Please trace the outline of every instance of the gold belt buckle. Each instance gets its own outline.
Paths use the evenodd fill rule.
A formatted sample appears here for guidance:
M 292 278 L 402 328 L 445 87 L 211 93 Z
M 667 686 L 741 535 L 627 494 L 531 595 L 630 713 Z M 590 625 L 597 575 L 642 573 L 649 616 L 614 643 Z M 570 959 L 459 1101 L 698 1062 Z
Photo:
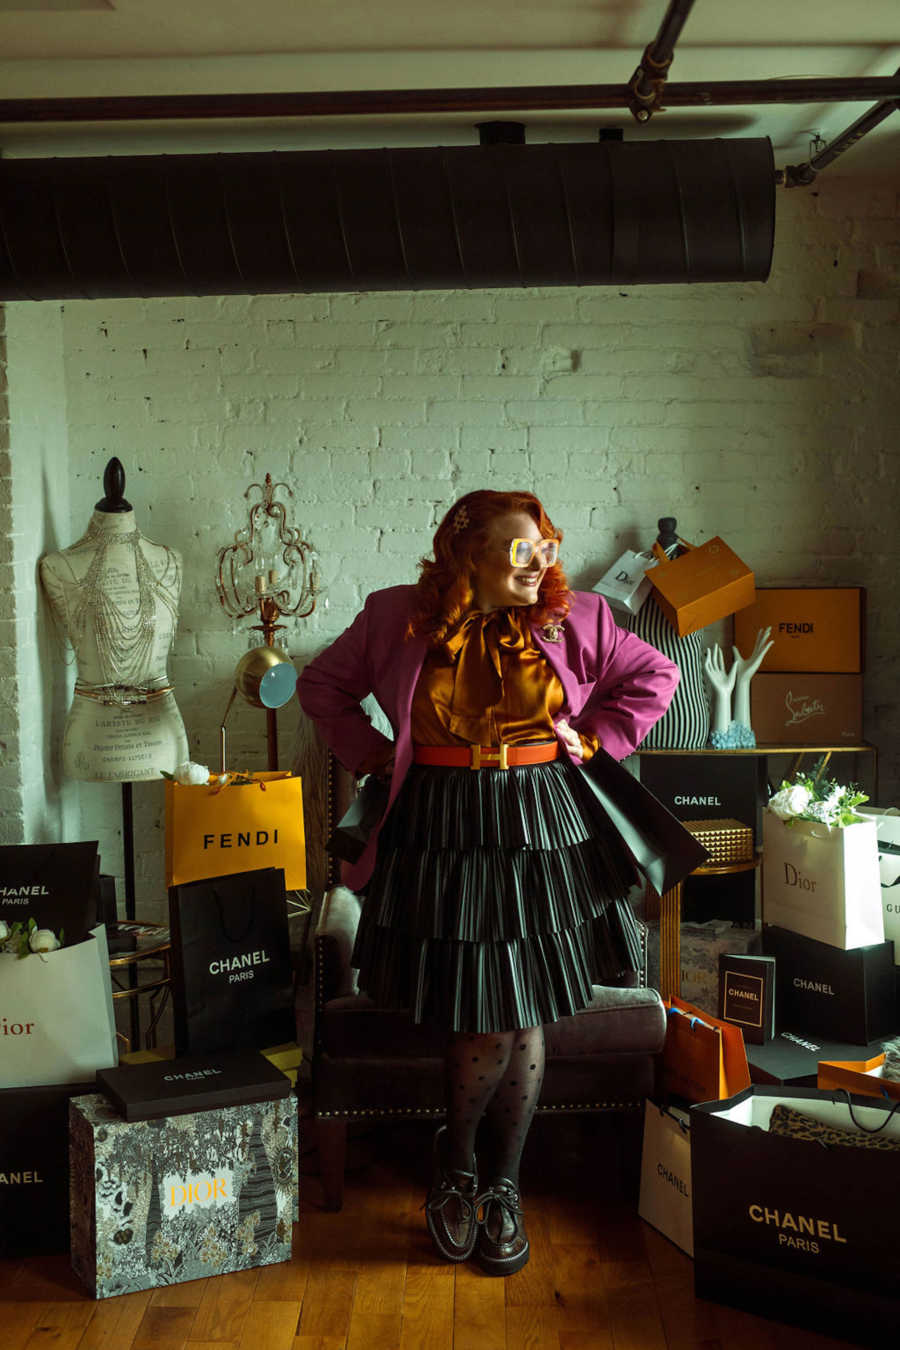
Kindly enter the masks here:
M 470 768 L 477 770 L 483 767 L 498 767 L 502 770 L 508 770 L 509 766 L 508 757 L 508 746 L 502 742 L 498 748 L 499 752 L 496 756 L 492 749 L 482 756 L 482 747 L 474 744 L 471 748 Z

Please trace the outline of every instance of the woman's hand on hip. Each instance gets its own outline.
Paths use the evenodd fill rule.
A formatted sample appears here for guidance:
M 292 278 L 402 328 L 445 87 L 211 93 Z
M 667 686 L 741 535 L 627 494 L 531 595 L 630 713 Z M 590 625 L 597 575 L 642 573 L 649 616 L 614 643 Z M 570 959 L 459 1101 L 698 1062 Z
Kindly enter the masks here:
M 556 733 L 559 740 L 575 759 L 581 760 L 583 756 L 583 747 L 581 739 L 578 733 L 570 727 L 567 721 L 563 719 L 556 723 Z

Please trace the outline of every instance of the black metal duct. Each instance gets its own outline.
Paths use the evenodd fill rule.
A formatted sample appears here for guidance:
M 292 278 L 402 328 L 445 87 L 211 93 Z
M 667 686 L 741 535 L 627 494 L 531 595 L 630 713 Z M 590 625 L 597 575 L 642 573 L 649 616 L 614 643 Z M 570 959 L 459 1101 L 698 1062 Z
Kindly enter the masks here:
M 774 165 L 770 141 L 750 138 L 632 143 L 615 142 L 245 154 L 0 160 L 0 300 L 501 287 L 762 280 L 769 274 L 774 236 Z

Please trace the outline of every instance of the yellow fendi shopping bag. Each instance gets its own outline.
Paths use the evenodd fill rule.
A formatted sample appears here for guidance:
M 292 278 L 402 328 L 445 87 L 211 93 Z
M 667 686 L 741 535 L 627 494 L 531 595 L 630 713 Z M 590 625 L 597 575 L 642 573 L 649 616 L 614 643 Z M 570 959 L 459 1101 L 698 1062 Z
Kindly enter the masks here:
M 306 867 L 301 778 L 286 771 L 253 773 L 251 783 L 188 787 L 167 779 L 165 785 L 166 886 L 267 867 L 283 868 L 287 891 L 306 888 Z

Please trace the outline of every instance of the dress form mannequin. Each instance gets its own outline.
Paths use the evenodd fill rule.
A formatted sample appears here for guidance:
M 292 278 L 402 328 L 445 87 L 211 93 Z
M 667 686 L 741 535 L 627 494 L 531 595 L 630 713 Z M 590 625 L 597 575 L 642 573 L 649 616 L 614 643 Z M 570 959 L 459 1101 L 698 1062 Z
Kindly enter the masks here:
M 70 547 L 43 557 L 39 571 L 53 614 L 74 649 L 77 665 L 75 693 L 66 724 L 63 749 L 63 771 L 70 778 L 96 782 L 131 782 L 159 778 L 160 770 L 171 772 L 188 757 L 187 736 L 166 671 L 168 653 L 174 636 L 182 575 L 180 554 L 146 539 L 138 530 L 131 504 L 124 499 L 124 471 L 118 459 L 112 458 L 104 474 L 104 498 L 97 503 L 86 533 Z

